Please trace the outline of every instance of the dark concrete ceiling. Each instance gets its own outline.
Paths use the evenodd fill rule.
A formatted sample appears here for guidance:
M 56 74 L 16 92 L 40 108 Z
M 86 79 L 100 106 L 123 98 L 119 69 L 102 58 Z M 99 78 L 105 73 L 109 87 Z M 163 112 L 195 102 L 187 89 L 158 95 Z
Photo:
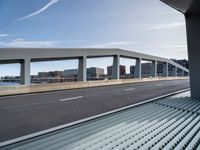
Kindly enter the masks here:
M 181 12 L 187 15 L 191 14 L 194 15 L 199 15 L 200 13 L 200 0 L 160 0 L 163 2 L 167 4 Z

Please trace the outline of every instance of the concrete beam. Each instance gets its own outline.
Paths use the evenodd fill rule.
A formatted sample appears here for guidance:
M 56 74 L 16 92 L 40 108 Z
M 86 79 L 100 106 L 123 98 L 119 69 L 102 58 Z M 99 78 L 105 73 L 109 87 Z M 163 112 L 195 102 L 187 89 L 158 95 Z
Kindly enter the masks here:
M 87 58 L 88 57 L 84 56 L 79 58 L 78 67 L 78 75 L 77 80 L 80 81 L 87 81 Z
M 152 61 L 151 74 L 152 77 L 156 77 L 157 75 L 157 61 Z
M 113 55 L 113 60 L 112 73 L 112 79 L 120 79 L 120 56 L 119 55 L 115 55 L 114 57 Z
M 187 69 L 179 65 L 171 60 L 164 58 L 145 54 L 121 49 L 114 49 L 94 48 L 42 48 L 42 51 L 41 48 L 0 48 L 1 53 L 0 58 L 0 63 L 9 60 L 22 60 L 28 58 L 35 62 L 39 61 L 56 60 L 76 59 L 83 56 L 87 56 L 87 58 L 103 57 L 107 57 L 117 55 L 124 56 L 124 57 L 136 59 L 137 58 L 142 58 L 143 60 L 147 60 L 151 61 L 154 60 L 162 62 L 167 62 L 178 67 L 184 69 L 182 70 L 188 71 Z
M 135 78 L 141 78 L 141 58 L 137 58 L 136 60 L 135 71 Z
M 20 71 L 20 82 L 21 84 L 30 85 L 31 83 L 31 75 L 30 71 L 31 73 L 30 67 L 31 69 L 31 64 L 30 59 L 25 59 L 21 61 L 20 64 L 21 64 Z

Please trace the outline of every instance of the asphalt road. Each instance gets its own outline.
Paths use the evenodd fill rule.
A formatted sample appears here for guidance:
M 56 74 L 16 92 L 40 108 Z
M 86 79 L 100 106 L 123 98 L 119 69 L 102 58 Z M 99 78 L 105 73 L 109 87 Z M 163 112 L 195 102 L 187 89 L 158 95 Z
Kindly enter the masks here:
M 0 142 L 15 138 L 50 128 L 95 115 L 140 102 L 143 101 L 176 91 L 184 89 L 189 87 L 189 80 L 174 80 L 172 81 L 163 81 L 151 82 L 132 84 L 128 84 L 113 86 L 99 87 L 82 89 L 68 90 L 41 93 L 21 95 L 14 96 L 0 97 Z

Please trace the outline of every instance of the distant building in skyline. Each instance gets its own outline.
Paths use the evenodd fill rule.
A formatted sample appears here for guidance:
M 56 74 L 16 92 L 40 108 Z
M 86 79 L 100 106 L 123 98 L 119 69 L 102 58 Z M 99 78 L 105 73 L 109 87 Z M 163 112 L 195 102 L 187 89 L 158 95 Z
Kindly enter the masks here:
M 78 73 L 78 69 L 66 69 L 68 70 L 64 70 L 64 77 L 65 81 L 72 82 L 73 81 L 77 81 Z
M 120 65 L 120 76 L 122 76 L 126 75 L 126 66 L 124 65 Z M 107 69 L 107 75 L 110 76 L 112 75 L 112 67 L 114 66 L 108 66 Z
M 135 70 L 135 66 L 130 66 L 130 76 L 131 74 L 134 78 Z
M 141 66 L 142 67 L 141 70 L 141 77 L 150 77 L 151 75 L 151 73 L 152 63 L 142 63 Z
M 93 80 L 102 78 L 105 74 L 104 73 L 104 69 L 103 68 L 93 67 L 89 67 L 91 68 L 87 68 L 87 77 L 90 81 L 91 78 Z
M 150 77 L 151 75 L 151 73 L 152 63 L 142 63 L 141 66 L 141 76 L 144 77 Z M 135 71 L 135 66 L 130 66 L 130 74 L 133 78 L 134 77 Z
M 64 71 L 51 71 L 47 72 L 38 72 L 38 75 L 32 75 L 31 78 L 31 83 L 50 83 L 63 82 L 64 80 Z
M 163 63 L 159 62 L 157 62 L 157 76 L 162 76 L 163 74 Z
M 178 60 L 176 59 L 170 59 L 173 61 L 188 69 L 189 69 L 189 61 L 185 59 Z
M 122 76 L 126 75 L 126 66 L 124 65 L 120 65 L 120 76 Z
M 57 76 L 63 77 L 64 75 L 64 71 L 51 71 L 47 72 L 38 72 L 38 77 L 59 77 Z

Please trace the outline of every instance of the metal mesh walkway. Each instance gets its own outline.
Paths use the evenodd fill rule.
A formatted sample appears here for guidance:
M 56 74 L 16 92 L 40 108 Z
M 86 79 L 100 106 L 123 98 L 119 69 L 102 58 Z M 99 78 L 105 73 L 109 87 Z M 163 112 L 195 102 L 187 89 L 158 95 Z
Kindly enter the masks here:
M 114 114 L 87 122 L 65 129 L 45 135 L 18 143 L 4 148 L 4 149 L 23 150 L 56 150 L 54 149 L 63 150 L 132 150 L 136 149 L 147 150 L 151 149 L 156 150 L 162 149 L 167 150 L 178 149 L 176 150 L 186 149 L 191 150 L 200 149 L 200 101 L 190 99 L 188 91 L 184 93 L 155 101 Z

